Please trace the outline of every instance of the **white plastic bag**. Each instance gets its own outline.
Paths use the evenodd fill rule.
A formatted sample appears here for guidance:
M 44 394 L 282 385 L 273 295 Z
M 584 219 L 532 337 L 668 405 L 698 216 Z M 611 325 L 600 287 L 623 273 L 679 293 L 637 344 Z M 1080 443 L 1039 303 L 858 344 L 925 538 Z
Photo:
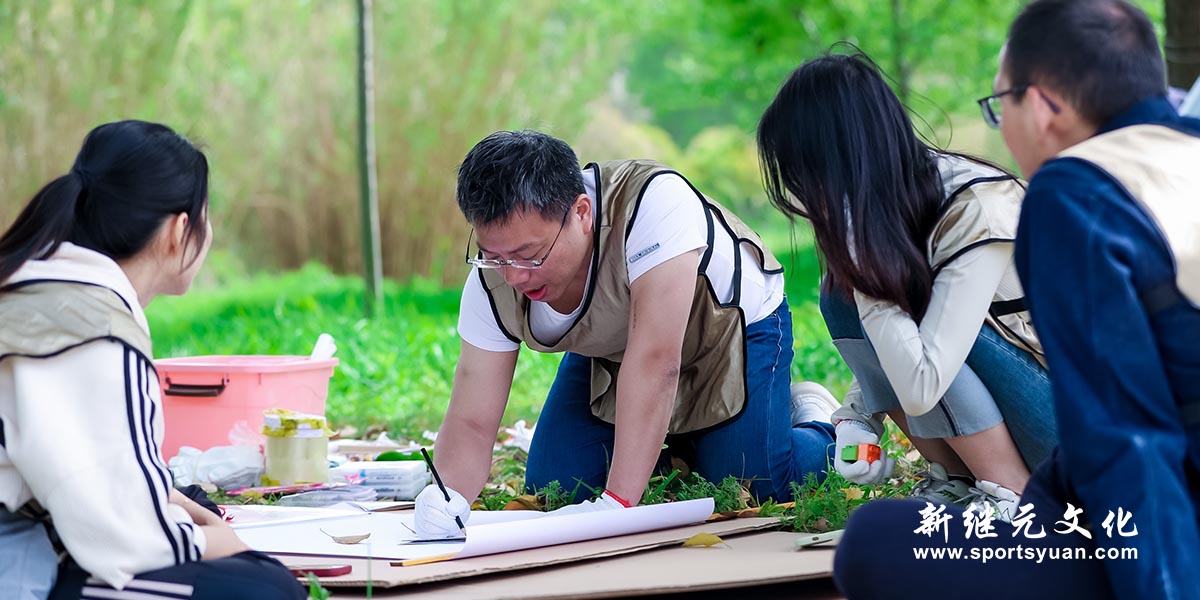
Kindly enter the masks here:
M 536 426 L 532 427 L 528 427 L 525 420 L 518 420 L 513 427 L 503 429 L 508 436 L 500 445 L 508 447 L 518 447 L 528 454 Z
M 193 447 L 183 446 L 176 457 L 171 458 L 168 464 L 178 486 L 203 483 L 211 483 L 223 489 L 233 489 L 258 485 L 263 471 L 263 456 L 256 446 L 217 446 L 203 452 Z

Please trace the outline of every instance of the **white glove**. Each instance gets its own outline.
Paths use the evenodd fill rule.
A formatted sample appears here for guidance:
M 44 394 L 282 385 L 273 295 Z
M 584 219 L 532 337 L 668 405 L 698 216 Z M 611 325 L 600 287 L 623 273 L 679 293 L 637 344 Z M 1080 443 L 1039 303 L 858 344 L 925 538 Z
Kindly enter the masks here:
M 595 499 L 587 501 L 582 503 L 570 505 L 550 512 L 547 516 L 558 516 L 594 512 L 606 510 L 626 508 L 625 504 L 621 503 L 616 497 L 606 490 L 602 495 Z
M 423 539 L 460 538 L 463 534 L 454 518 L 458 517 L 465 525 L 470 514 L 470 505 L 462 495 L 450 488 L 445 488 L 451 500 L 447 500 L 439 486 L 431 484 L 425 487 L 415 500 L 415 512 L 414 517 L 416 534 Z
M 835 470 L 850 482 L 861 485 L 878 485 L 883 483 L 892 475 L 895 465 L 894 459 L 881 454 L 880 459 L 873 462 L 861 459 L 853 462 L 848 462 L 841 459 L 842 449 L 848 446 L 856 446 L 861 443 L 865 443 L 878 445 L 880 438 L 867 423 L 851 419 L 843 419 L 835 427 L 836 439 L 834 461 Z

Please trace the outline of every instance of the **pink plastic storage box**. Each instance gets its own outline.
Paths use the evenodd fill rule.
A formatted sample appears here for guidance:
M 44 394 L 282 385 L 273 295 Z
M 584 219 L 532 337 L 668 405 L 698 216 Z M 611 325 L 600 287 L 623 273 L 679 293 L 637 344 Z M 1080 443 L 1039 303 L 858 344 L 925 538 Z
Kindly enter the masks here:
M 320 415 L 324 414 L 329 381 L 338 362 L 336 358 L 312 360 L 302 356 L 248 356 L 206 356 L 163 359 L 155 361 L 162 393 L 165 428 L 162 455 L 167 460 L 176 455 L 181 446 L 191 446 L 201 449 L 230 444 L 229 433 L 240 421 L 254 432 L 261 432 L 264 409 L 284 408 L 299 412 Z

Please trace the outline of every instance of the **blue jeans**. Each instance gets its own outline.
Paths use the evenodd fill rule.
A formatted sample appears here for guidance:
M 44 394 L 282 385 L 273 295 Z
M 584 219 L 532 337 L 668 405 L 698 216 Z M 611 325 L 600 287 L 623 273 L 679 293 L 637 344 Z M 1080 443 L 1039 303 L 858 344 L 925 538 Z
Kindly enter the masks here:
M 55 584 L 58 566 L 58 558 L 44 524 L 9 512 L 4 506 L 0 505 L 0 598 L 27 600 L 47 597 Z
M 943 515 L 949 515 L 948 534 L 943 530 L 930 536 L 913 532 L 923 523 L 919 512 L 927 507 L 925 502 L 916 500 L 874 500 L 858 508 L 851 516 L 834 557 L 834 581 L 847 598 L 925 599 L 938 596 L 965 597 L 975 600 L 1022 598 L 1084 598 L 1102 600 L 1115 597 L 1102 559 L 1061 559 L 1068 553 L 1086 552 L 1090 557 L 1099 545 L 1114 545 L 1097 525 L 1101 515 L 1081 515 L 1080 522 L 1092 520 L 1092 541 L 1075 531 L 1063 535 L 1065 506 L 1061 491 L 1069 485 L 1054 459 L 1044 461 L 1033 473 L 1022 495 L 1022 505 L 1032 505 L 1030 533 L 1045 532 L 1044 537 L 1031 539 L 1008 523 L 992 521 L 997 536 L 979 539 L 977 535 L 968 538 L 963 506 L 946 505 Z M 963 559 L 918 557 L 913 550 L 929 548 L 961 552 Z M 998 557 L 988 562 L 968 558 L 972 555 Z M 1039 553 L 1045 560 L 1029 559 Z
M 728 422 L 704 432 L 668 437 L 669 452 L 687 455 L 691 469 L 715 484 L 728 475 L 751 481 L 750 492 L 761 500 L 771 497 L 782 502 L 792 500 L 790 482 L 801 482 L 808 472 L 822 478 L 832 456 L 833 428 L 829 423 L 809 422 L 792 426 L 790 412 L 790 367 L 793 357 L 792 323 L 786 299 L 774 313 L 746 328 L 747 398 L 744 413 Z M 590 407 L 590 358 L 569 352 L 563 358 L 537 424 L 527 463 L 526 488 L 532 491 L 556 480 L 568 491 L 575 489 L 577 482 L 597 490 L 605 488 L 614 441 L 614 426 L 593 417 Z M 581 485 L 575 501 L 585 500 L 589 494 Z M 660 467 L 669 467 L 669 461 L 660 456 Z
M 1048 457 L 1059 441 L 1051 388 L 1047 372 L 1032 356 L 1005 340 L 989 326 L 983 324 L 965 363 L 936 407 L 924 415 L 907 417 L 911 435 L 922 438 L 943 438 L 969 435 L 1005 423 L 1026 464 L 1031 470 Z M 823 285 L 820 300 L 821 311 L 834 342 L 859 383 L 867 411 L 878 412 L 902 408 L 862 328 L 853 299 L 827 290 Z

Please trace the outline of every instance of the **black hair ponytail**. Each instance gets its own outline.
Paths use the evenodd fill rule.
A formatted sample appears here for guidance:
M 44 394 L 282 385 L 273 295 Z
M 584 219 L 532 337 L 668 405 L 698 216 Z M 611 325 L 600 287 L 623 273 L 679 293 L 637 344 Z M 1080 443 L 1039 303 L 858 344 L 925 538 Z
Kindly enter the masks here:
M 208 196 L 208 165 L 204 154 L 189 141 L 164 125 L 132 120 L 101 125 L 88 134 L 71 170 L 47 184 L 38 192 L 0 239 L 0 286 L 28 261 L 45 258 L 54 253 L 64 241 L 99 252 L 117 261 L 141 252 L 168 217 L 182 213 L 188 214 L 187 243 L 202 244 L 207 231 L 205 209 Z
M 44 186 L 23 210 L 9 229 L 0 240 L 0 282 L 6 281 L 28 260 L 43 258 L 53 253 L 70 234 L 74 227 L 77 202 L 85 192 L 83 179 L 73 172 L 57 178 Z

